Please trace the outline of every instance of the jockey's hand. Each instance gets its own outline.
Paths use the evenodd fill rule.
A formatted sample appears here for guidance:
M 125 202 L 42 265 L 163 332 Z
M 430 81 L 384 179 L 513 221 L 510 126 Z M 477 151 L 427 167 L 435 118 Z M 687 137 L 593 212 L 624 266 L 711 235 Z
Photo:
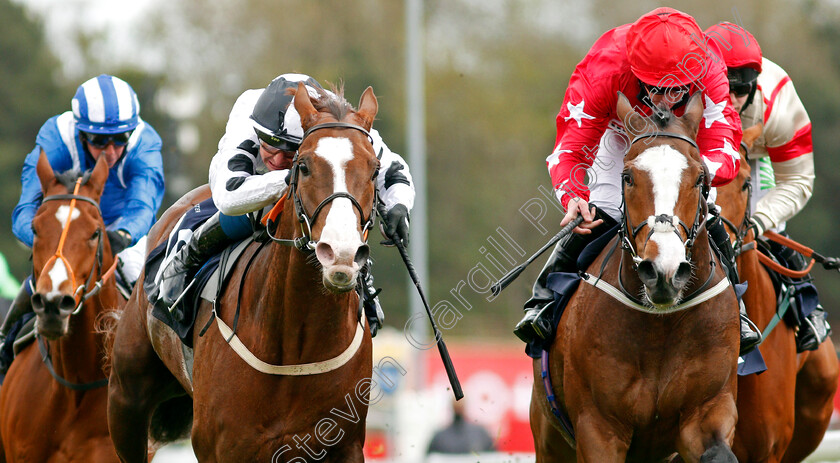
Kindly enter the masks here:
M 602 219 L 595 220 L 595 213 L 594 206 L 590 206 L 587 201 L 579 198 L 573 198 L 568 202 L 566 214 L 560 224 L 561 227 L 565 226 L 576 218 L 579 214 L 583 216 L 584 220 L 580 225 L 573 230 L 574 233 L 583 234 L 590 234 L 592 229 L 603 223 Z
M 395 204 L 386 214 L 384 221 L 383 233 L 389 240 L 381 242 L 382 245 L 389 246 L 394 246 L 397 240 L 401 242 L 403 246 L 407 248 L 409 241 L 409 213 L 406 206 L 402 204 Z
M 115 256 L 125 249 L 129 246 L 131 242 L 131 237 L 129 233 L 124 230 L 108 230 L 107 235 L 109 240 L 112 253 Z

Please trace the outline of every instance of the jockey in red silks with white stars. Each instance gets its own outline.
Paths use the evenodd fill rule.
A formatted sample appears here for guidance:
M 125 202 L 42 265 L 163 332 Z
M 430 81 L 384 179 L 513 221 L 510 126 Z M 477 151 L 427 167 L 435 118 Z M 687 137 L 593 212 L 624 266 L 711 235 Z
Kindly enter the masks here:
M 697 137 L 700 154 L 710 174 L 713 186 L 725 185 L 737 175 L 740 163 L 738 148 L 741 140 L 740 119 L 730 103 L 726 67 L 715 42 L 709 41 L 691 16 L 671 8 L 659 8 L 642 16 L 634 23 L 616 27 L 599 38 L 572 74 L 561 109 L 556 118 L 557 132 L 554 151 L 547 159 L 547 165 L 556 194 L 567 212 L 560 225 L 564 226 L 580 214 L 585 220 L 567 238 L 559 242 L 534 286 L 533 296 L 525 303 L 526 317 L 516 326 L 515 333 L 526 342 L 553 337 L 552 315 L 545 309 L 553 299 L 553 293 L 545 287 L 547 274 L 559 271 L 576 271 L 575 260 L 584 246 L 617 224 L 621 217 L 621 173 L 630 143 L 616 112 L 619 91 L 626 95 L 635 109 L 642 115 L 651 115 L 654 106 L 665 104 L 678 116 L 682 115 L 689 97 L 696 92 L 703 92 L 704 112 Z M 742 350 L 753 346 L 761 337 L 742 321 Z

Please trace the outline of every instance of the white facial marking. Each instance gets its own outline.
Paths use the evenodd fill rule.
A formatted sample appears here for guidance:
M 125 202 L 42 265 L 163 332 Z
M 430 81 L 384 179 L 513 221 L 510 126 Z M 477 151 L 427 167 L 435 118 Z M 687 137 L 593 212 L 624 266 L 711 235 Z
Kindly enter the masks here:
M 344 260 L 348 258 L 352 262 L 358 248 L 362 244 L 357 229 L 358 219 L 355 214 L 351 201 L 347 198 L 336 198 L 332 202 L 320 240 L 329 243 L 336 255 L 337 260 Z M 347 162 L 354 158 L 352 145 L 349 139 L 328 137 L 319 140 L 315 152 L 320 157 L 326 160 L 331 166 L 334 176 L 334 192 L 347 192 L 345 169 Z M 354 268 L 358 266 L 354 263 Z
M 46 294 L 46 298 L 49 300 L 53 299 L 61 295 L 59 288 L 62 283 L 68 280 L 68 273 L 64 261 L 60 259 L 56 259 L 52 268 L 48 273 L 51 281 L 51 290 Z
M 648 172 L 653 188 L 655 217 L 662 214 L 675 216 L 675 209 L 679 196 L 682 173 L 689 166 L 686 157 L 670 146 L 658 146 L 646 150 L 633 161 L 635 166 L 641 170 Z M 674 224 L 660 224 L 653 226 L 654 231 L 650 239 L 657 245 L 658 254 L 654 262 L 669 276 L 673 275 L 680 263 L 685 262 L 685 250 L 683 243 L 674 230 Z
M 67 222 L 68 215 L 70 210 L 70 205 L 60 205 L 55 215 L 55 216 L 60 223 L 62 228 L 64 227 Z M 79 217 L 80 212 L 76 207 L 73 210 L 72 216 L 70 219 L 71 221 Z

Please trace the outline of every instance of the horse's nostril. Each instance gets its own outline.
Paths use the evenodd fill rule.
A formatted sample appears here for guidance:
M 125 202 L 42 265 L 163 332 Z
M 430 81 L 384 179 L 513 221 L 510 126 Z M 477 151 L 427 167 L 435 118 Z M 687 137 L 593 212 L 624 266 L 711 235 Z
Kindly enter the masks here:
M 361 268 L 366 264 L 370 254 L 370 247 L 366 244 L 362 244 L 357 250 L 354 260 Z
M 76 304 L 75 298 L 69 295 L 63 295 L 60 300 L 58 306 L 59 312 L 66 313 L 73 312 L 71 311 L 75 310 Z
M 36 313 L 39 312 L 43 312 L 45 308 L 44 297 L 39 293 L 35 293 L 31 298 L 31 302 L 33 309 Z
M 331 246 L 327 243 L 321 240 L 316 246 L 315 250 L 317 259 L 324 265 L 332 265 L 335 261 L 335 254 Z
M 639 276 L 643 283 L 647 286 L 653 286 L 657 284 L 658 276 L 654 264 L 651 260 L 644 260 L 638 264 L 637 270 Z
M 672 279 L 673 286 L 679 289 L 683 288 L 688 282 L 691 276 L 691 265 L 687 262 L 681 262 L 679 266 Z

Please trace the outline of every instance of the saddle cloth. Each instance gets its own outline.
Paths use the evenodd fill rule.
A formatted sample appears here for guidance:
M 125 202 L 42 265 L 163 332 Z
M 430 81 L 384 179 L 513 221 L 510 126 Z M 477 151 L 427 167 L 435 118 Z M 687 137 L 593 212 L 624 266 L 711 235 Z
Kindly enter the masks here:
M 191 347 L 195 322 L 202 298 L 211 302 L 215 300 L 225 278 L 241 253 L 255 238 L 249 237 L 230 246 L 222 253 L 211 258 L 193 275 L 188 275 L 188 281 L 194 280 L 185 294 L 171 311 L 159 304 L 154 305 L 152 315 L 171 328 L 186 346 Z M 144 269 L 145 274 L 144 289 L 150 303 L 154 304 L 158 297 L 161 271 L 169 262 L 176 251 L 189 244 L 193 232 L 218 210 L 210 197 L 187 211 L 170 234 L 169 239 L 155 248 L 148 256 Z M 225 262 L 224 271 L 219 273 L 220 262 Z

